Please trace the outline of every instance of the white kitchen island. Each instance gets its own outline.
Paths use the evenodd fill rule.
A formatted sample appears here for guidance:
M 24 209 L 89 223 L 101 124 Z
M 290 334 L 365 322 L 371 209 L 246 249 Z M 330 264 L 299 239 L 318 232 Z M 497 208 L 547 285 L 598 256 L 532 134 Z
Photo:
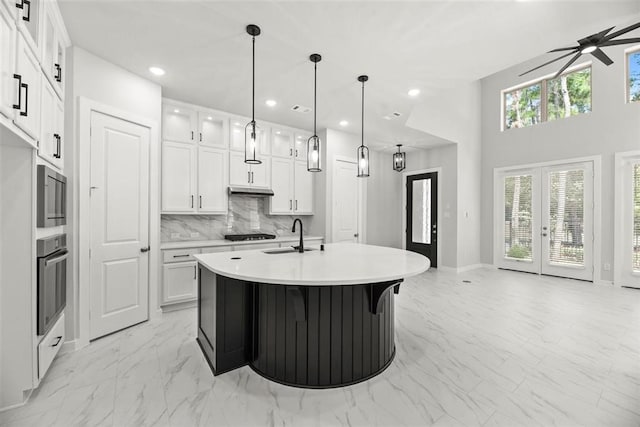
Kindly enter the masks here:
M 198 341 L 215 375 L 246 365 L 268 379 L 292 386 L 316 388 L 338 387 L 363 381 L 378 374 L 388 367 L 395 355 L 394 328 L 394 295 L 403 279 L 422 273 L 429 268 L 429 260 L 422 255 L 397 249 L 349 243 L 326 244 L 323 252 L 316 245 L 303 253 L 280 249 L 239 251 L 196 255 L 200 271 L 198 314 Z

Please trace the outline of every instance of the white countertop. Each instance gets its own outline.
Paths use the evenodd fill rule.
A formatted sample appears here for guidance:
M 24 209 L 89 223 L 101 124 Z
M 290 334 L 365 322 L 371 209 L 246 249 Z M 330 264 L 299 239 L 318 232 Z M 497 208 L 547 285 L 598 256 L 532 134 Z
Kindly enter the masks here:
M 213 272 L 231 278 L 253 282 L 288 285 L 323 286 L 357 284 L 384 282 L 414 276 L 427 270 L 431 264 L 428 258 L 413 252 L 392 248 L 351 243 L 325 244 L 325 251 L 316 250 L 302 253 L 267 254 L 260 250 L 235 251 L 231 253 L 215 253 L 195 255 L 196 259 L 204 266 Z M 317 245 L 308 246 L 318 249 Z M 237 257 L 241 259 L 231 259 Z
M 166 242 L 162 242 L 160 246 L 160 250 L 173 249 L 196 248 L 206 247 L 225 246 L 233 246 L 249 244 L 260 244 L 290 242 L 299 242 L 299 236 L 281 236 L 274 239 L 239 241 L 232 241 L 223 239 L 217 240 L 184 241 Z M 308 236 L 304 235 L 304 241 L 323 239 L 321 236 Z

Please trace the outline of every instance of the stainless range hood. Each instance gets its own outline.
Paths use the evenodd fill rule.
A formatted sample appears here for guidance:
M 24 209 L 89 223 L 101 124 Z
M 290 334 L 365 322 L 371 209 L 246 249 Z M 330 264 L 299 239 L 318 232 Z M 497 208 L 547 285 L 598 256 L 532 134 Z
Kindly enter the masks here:
M 273 196 L 274 194 L 273 190 L 269 189 L 259 188 L 246 187 L 236 186 L 229 186 L 228 189 L 228 195 L 242 195 L 249 196 L 264 197 Z

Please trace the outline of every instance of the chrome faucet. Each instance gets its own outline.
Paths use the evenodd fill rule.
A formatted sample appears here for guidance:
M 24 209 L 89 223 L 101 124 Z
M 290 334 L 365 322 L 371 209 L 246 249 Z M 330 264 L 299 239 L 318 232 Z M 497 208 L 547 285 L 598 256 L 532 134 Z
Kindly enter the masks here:
M 292 232 L 296 233 L 296 223 L 300 223 L 300 239 L 298 248 L 294 247 L 294 249 L 297 249 L 299 253 L 304 253 L 303 234 L 303 225 L 302 221 L 298 218 L 296 218 L 293 223 Z

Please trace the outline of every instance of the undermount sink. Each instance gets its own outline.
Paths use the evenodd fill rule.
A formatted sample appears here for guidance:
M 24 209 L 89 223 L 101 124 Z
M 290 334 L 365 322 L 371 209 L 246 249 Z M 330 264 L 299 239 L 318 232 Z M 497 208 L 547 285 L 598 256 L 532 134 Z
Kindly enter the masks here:
M 297 249 L 293 247 L 286 247 L 284 248 L 279 248 L 263 250 L 262 252 L 266 254 L 278 254 L 293 253 L 298 252 L 298 249 Z M 310 251 L 317 250 L 313 248 L 305 248 L 304 250 L 305 252 Z

